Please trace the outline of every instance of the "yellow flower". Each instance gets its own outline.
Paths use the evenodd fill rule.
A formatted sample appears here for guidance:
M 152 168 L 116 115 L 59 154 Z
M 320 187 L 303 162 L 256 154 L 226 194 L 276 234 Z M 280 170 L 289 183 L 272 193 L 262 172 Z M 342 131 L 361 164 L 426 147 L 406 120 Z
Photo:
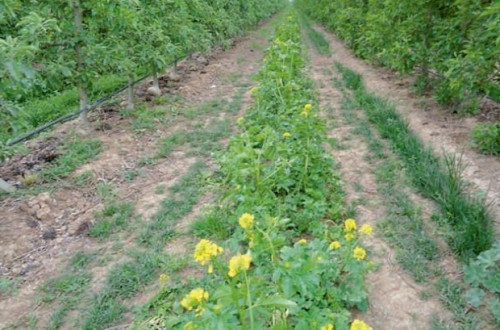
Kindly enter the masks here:
M 229 269 L 228 276 L 233 277 L 240 273 L 249 269 L 252 258 L 249 254 L 244 254 L 246 255 L 233 256 L 230 260 L 229 265 Z
M 242 124 L 244 122 L 245 118 L 244 117 L 240 117 L 237 119 L 237 123 L 240 124 Z
M 353 234 L 349 232 L 350 233 L 345 234 L 345 239 L 348 241 L 350 241 L 354 239 L 354 235 Z
M 354 320 L 351 325 L 350 330 L 373 330 L 373 328 L 369 326 L 369 325 L 362 321 L 358 320 Z
M 320 262 L 324 259 L 320 256 L 317 256 L 316 260 L 319 262 Z
M 339 249 L 341 246 L 340 242 L 336 241 L 332 241 L 329 246 L 330 249 L 333 250 Z
M 240 216 L 239 221 L 240 226 L 244 229 L 248 229 L 252 227 L 253 225 L 254 220 L 254 216 L 248 213 L 245 213 Z
M 332 324 L 328 324 L 326 325 L 321 327 L 320 330 L 334 330 L 334 326 Z
M 211 258 L 216 256 L 223 252 L 223 248 L 208 240 L 203 239 L 195 246 L 195 251 L 193 256 L 196 261 L 202 265 L 209 265 L 209 272 L 210 270 L 210 264 Z
M 250 92 L 251 92 L 252 95 L 256 93 L 257 92 L 259 88 L 255 86 L 253 87 L 252 87 Z
M 284 132 L 286 133 L 283 133 L 283 136 L 286 140 L 286 138 L 290 138 L 291 136 L 292 135 L 288 132 Z
M 164 273 L 160 275 L 159 280 L 159 281 L 161 284 L 165 284 L 168 280 L 169 278 L 167 274 Z
M 252 248 L 254 247 L 255 243 L 255 233 L 252 231 L 250 231 L 246 233 L 246 237 L 248 238 L 249 242 L 249 247 Z
M 355 220 L 353 219 L 347 219 L 346 221 L 345 219 L 344 226 L 346 231 L 353 231 L 357 229 L 357 225 Z
M 194 308 L 197 307 L 199 308 L 202 304 L 204 300 L 208 300 L 209 296 L 208 292 L 207 292 L 201 288 L 198 288 L 194 289 L 182 299 L 181 304 L 182 306 L 190 311 Z
M 302 113 L 301 111 L 301 115 L 307 117 L 309 114 L 312 108 L 312 105 L 310 104 L 306 104 L 304 107 Z
M 360 227 L 360 232 L 364 234 L 369 235 L 373 233 L 373 229 L 370 225 L 366 224 L 364 225 L 362 225 L 361 229 Z
M 307 244 L 307 240 L 305 239 L 299 239 L 301 240 L 297 241 L 297 244 Z
M 238 192 L 241 188 L 241 185 L 239 184 L 236 185 L 236 189 Z
M 359 261 L 365 259 L 366 255 L 366 251 L 362 248 L 360 247 L 356 247 L 354 250 L 353 254 L 354 258 L 358 260 Z

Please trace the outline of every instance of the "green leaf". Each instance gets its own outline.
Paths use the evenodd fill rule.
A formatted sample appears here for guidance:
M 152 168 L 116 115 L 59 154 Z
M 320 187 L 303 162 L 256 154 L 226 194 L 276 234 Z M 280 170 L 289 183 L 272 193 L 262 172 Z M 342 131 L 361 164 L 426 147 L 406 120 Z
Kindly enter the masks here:
M 469 304 L 477 308 L 481 306 L 483 302 L 482 300 L 485 295 L 485 292 L 481 289 L 476 288 L 468 290 L 465 296 L 466 299 Z
M 265 306 L 272 307 L 291 309 L 293 309 L 297 308 L 297 304 L 293 301 L 278 296 L 274 296 L 272 297 L 268 297 L 263 299 L 259 299 L 252 307 L 253 308 Z

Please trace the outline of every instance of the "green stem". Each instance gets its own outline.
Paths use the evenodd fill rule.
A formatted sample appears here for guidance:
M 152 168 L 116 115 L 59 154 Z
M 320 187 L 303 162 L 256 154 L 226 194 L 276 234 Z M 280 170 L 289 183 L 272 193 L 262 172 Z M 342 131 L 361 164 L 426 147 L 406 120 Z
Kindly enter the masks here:
M 251 330 L 255 329 L 254 328 L 254 320 L 253 313 L 251 296 L 250 291 L 250 284 L 249 280 L 247 276 L 247 272 L 245 271 L 244 273 L 247 290 L 247 299 L 248 309 L 250 317 L 250 326 Z
M 271 259 L 273 263 L 273 267 L 274 267 L 274 263 L 276 263 L 276 259 L 277 260 L 275 251 L 274 246 L 270 237 L 267 233 L 260 229 L 261 228 L 256 227 L 256 228 L 268 241 L 270 246 L 271 252 Z

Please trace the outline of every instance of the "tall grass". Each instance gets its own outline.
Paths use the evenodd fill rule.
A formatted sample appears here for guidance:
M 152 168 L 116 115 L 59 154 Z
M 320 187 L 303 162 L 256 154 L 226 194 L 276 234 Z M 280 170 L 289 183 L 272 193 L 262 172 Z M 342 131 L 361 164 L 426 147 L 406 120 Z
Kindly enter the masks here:
M 492 219 L 484 198 L 478 197 L 467 191 L 466 184 L 461 177 L 463 166 L 459 157 L 448 155 L 441 159 L 435 155 L 433 150 L 425 145 L 411 130 L 408 124 L 390 103 L 368 92 L 365 88 L 360 75 L 336 63 L 336 68 L 342 75 L 344 85 L 351 91 L 355 104 L 365 112 L 369 121 L 374 124 L 384 139 L 388 140 L 392 148 L 399 156 L 403 162 L 407 173 L 413 184 L 421 194 L 434 200 L 440 208 L 440 220 L 452 226 L 453 231 L 448 238 L 448 243 L 452 251 L 458 256 L 464 260 L 477 255 L 491 247 L 493 239 Z

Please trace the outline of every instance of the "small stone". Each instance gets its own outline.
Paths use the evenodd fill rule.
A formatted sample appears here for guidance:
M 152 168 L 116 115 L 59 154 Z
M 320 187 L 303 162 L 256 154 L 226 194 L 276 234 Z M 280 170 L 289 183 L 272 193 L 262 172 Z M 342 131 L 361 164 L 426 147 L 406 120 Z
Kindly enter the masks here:
M 147 89 L 147 93 L 152 96 L 161 96 L 161 91 L 158 87 L 154 86 L 152 86 Z
M 35 214 L 38 219 L 42 221 L 46 221 L 50 219 L 51 217 L 51 211 L 50 207 L 46 204 L 42 204 L 40 209 L 36 210 L 36 212 Z
M 11 271 L 12 275 L 17 276 L 25 275 L 24 274 L 25 272 L 23 268 L 19 266 L 16 266 L 11 269 Z
M 72 236 L 79 235 L 87 231 L 90 227 L 89 223 L 86 219 L 82 218 L 83 219 L 78 219 L 71 223 L 68 227 L 68 234 Z
M 167 80 L 175 82 L 179 82 L 181 80 L 181 76 L 175 72 L 169 72 L 167 75 Z
M 199 56 L 196 60 L 200 65 L 204 65 L 205 66 L 209 64 L 209 61 L 203 56 Z

